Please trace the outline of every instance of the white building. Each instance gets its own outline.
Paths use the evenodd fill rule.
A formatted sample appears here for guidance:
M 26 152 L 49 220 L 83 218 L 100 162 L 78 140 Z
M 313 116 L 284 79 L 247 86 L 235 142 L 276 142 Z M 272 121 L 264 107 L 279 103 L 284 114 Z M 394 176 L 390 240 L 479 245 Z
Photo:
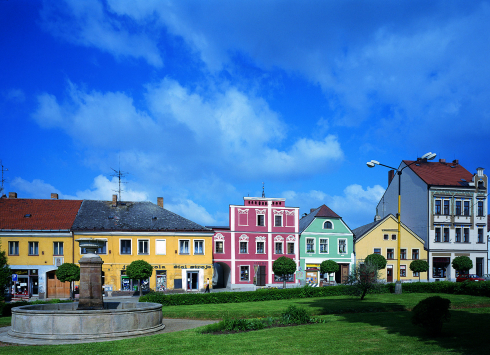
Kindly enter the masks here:
M 463 255 L 470 257 L 473 263 L 473 267 L 469 272 L 481 275 L 487 273 L 488 265 L 487 239 L 485 234 L 487 230 L 487 177 L 483 172 L 484 168 L 478 168 L 476 174 L 471 174 L 455 160 L 449 163 L 442 159 L 437 162 L 429 162 L 420 158 L 416 161 L 402 161 L 398 170 L 408 166 L 401 174 L 401 221 L 425 241 L 425 247 L 429 253 L 429 281 L 445 279 L 454 281 L 456 277 L 456 271 L 452 269 L 451 262 L 455 257 Z M 398 210 L 398 178 L 392 169 L 389 173 L 389 185 L 377 207 L 377 214 L 383 217 L 391 213 L 396 215 Z

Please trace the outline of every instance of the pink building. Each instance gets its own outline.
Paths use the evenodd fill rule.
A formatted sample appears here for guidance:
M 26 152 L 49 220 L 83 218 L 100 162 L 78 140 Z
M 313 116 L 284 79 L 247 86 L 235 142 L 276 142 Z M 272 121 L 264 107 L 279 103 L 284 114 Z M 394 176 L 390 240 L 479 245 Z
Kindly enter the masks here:
M 213 227 L 215 232 L 213 240 L 214 244 L 213 251 L 215 274 L 213 281 L 216 287 L 245 288 L 250 287 L 282 284 L 282 278 L 274 275 L 272 269 L 273 262 L 279 257 L 284 256 L 291 258 L 299 265 L 299 207 L 285 207 L 285 199 L 280 198 L 250 197 L 244 197 L 244 205 L 230 205 L 229 216 L 229 227 Z M 295 274 L 286 280 L 291 283 L 296 283 Z

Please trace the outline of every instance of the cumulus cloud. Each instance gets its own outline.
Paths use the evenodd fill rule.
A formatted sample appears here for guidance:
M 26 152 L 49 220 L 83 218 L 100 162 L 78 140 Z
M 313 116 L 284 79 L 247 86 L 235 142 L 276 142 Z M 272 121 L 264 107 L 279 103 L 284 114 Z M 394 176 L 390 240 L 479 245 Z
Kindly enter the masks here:
M 20 89 L 14 88 L 15 89 L 10 89 L 6 94 L 5 96 L 7 100 L 16 103 L 22 103 L 26 100 L 24 91 Z
M 26 195 L 33 198 L 48 199 L 51 197 L 51 193 L 56 193 L 60 194 L 60 191 L 50 184 L 43 181 L 39 179 L 35 179 L 31 181 L 28 181 L 19 177 L 14 178 L 10 184 L 13 189 L 15 189 L 19 196 L 20 197 Z
M 193 221 L 202 225 L 214 225 L 216 221 L 206 210 L 203 206 L 197 204 L 191 200 L 187 199 L 175 199 L 177 200 L 165 204 L 165 208 L 173 212 L 192 220 Z

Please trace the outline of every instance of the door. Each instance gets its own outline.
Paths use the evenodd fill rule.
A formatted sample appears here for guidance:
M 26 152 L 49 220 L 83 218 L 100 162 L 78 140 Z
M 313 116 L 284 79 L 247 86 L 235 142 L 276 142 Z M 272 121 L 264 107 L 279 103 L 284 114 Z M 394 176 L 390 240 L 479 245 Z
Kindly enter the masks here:
M 55 271 L 47 272 L 47 279 L 48 283 L 47 288 L 48 294 L 47 292 L 47 297 L 52 298 L 66 298 L 70 297 L 70 282 L 61 282 L 56 278 Z
M 198 278 L 199 273 L 194 271 L 190 272 L 187 272 L 187 290 L 192 290 L 194 291 L 199 289 Z
M 156 291 L 161 291 L 161 292 L 166 290 L 167 279 L 165 270 L 161 271 L 162 270 L 157 270 L 156 273 Z
M 257 282 L 257 286 L 265 286 L 266 284 L 266 266 L 260 266 L 258 267 Z
M 388 266 L 387 269 L 387 282 L 389 283 L 393 282 L 393 266 Z
M 341 283 L 346 283 L 349 275 L 349 265 L 347 264 L 342 264 L 341 267 L 341 272 L 342 276 Z
M 484 258 L 476 258 L 476 271 L 477 275 L 481 277 L 483 274 L 483 262 Z

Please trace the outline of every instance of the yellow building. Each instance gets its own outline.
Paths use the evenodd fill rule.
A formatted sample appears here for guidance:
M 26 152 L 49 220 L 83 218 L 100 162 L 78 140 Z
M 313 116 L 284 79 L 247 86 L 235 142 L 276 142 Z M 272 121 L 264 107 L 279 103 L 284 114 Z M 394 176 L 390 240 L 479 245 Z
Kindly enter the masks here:
M 401 226 L 400 255 L 398 255 L 398 220 L 391 214 L 384 218 L 358 228 L 353 231 L 355 246 L 356 260 L 361 261 L 365 259 L 367 255 L 375 253 L 383 255 L 387 260 L 387 265 L 386 269 L 380 271 L 380 278 L 392 283 L 397 280 L 397 262 L 399 256 L 400 258 L 400 279 L 402 282 L 407 281 L 419 281 L 419 274 L 412 272 L 409 267 L 411 262 L 418 259 L 427 260 L 428 254 L 424 247 L 424 241 L 406 226 L 402 222 Z M 420 280 L 427 280 L 427 271 L 420 274 Z
M 105 247 L 99 249 L 98 253 L 104 262 L 102 269 L 105 290 L 122 291 L 134 290 L 137 284 L 126 276 L 126 268 L 133 260 L 144 260 L 153 266 L 154 272 L 150 279 L 142 283 L 143 289 L 151 289 L 161 291 L 168 289 L 182 289 L 188 291 L 195 291 L 204 289 L 207 279 L 212 280 L 213 273 L 212 244 L 213 231 L 184 218 L 163 208 L 163 199 L 158 198 L 158 205 L 148 202 L 118 202 L 115 194 L 112 201 L 102 201 L 84 200 L 73 226 L 74 239 L 85 238 L 98 238 L 106 241 Z M 84 251 L 76 245 L 75 252 L 75 261 L 80 259 Z

